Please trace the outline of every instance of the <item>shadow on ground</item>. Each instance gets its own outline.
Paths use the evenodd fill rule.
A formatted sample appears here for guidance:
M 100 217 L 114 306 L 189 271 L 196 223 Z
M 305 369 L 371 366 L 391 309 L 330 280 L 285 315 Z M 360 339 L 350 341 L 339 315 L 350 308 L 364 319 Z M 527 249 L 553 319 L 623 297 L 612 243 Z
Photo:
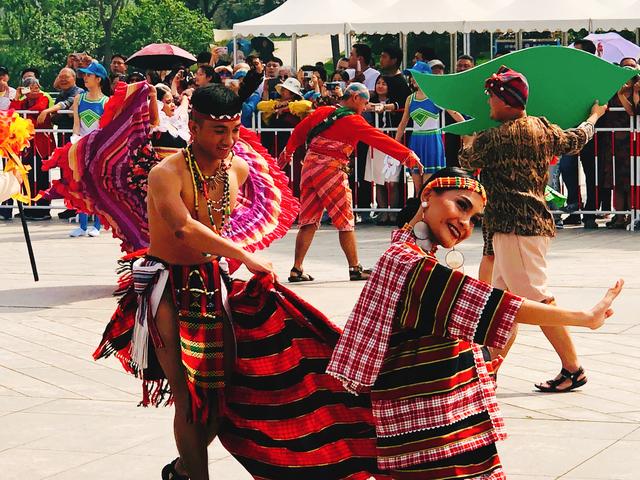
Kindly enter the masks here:
M 20 289 L 6 290 L 0 291 L 0 306 L 4 312 L 12 312 L 12 308 L 16 308 L 15 312 L 19 312 L 26 308 L 31 308 L 40 310 L 75 303 L 111 297 L 115 289 L 114 284 L 108 285 L 80 285 L 39 287 Z

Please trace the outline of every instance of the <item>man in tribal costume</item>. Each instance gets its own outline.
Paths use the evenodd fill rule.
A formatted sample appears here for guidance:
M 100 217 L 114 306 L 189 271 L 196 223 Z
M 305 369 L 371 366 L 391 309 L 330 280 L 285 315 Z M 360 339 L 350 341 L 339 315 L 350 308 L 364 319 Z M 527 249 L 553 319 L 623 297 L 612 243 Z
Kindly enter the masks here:
M 115 354 L 127 371 L 143 378 L 143 405 L 174 404 L 174 433 L 180 457 L 163 468 L 163 480 L 208 480 L 207 448 L 216 436 L 256 479 L 285 479 L 290 478 L 363 480 L 377 473 L 373 425 L 368 397 L 353 400 L 324 370 L 340 333 L 322 314 L 274 282 L 271 264 L 247 251 L 232 230 L 234 209 L 241 210 L 248 194 L 245 185 L 256 186 L 246 159 L 254 151 L 248 145 L 240 146 L 240 103 L 237 96 L 222 86 L 213 85 L 197 89 L 193 96 L 190 126 L 193 144 L 153 166 L 148 177 L 147 207 L 150 244 L 146 254 L 134 262 L 131 276 L 125 275 L 121 287 L 125 292 L 94 356 L 100 358 Z M 231 281 L 227 273 L 227 259 L 236 266 L 243 264 L 256 276 L 251 282 Z M 265 203 L 286 203 L 288 194 L 271 187 L 263 193 Z M 253 229 L 254 237 L 269 236 Z
M 351 191 L 349 187 L 347 171 L 350 157 L 359 142 L 365 143 L 410 167 L 423 168 L 414 152 L 369 124 L 361 115 L 369 100 L 369 91 L 363 84 L 353 83 L 348 86 L 338 107 L 330 106 L 319 108 L 296 126 L 281 156 L 280 166 L 284 167 L 289 162 L 297 148 L 306 143 L 308 147 L 302 171 L 301 186 L 301 210 L 298 222 L 300 228 L 296 240 L 294 265 L 289 276 L 289 282 L 313 281 L 313 277 L 303 272 L 303 262 L 320 222 L 324 209 L 328 212 L 334 226 L 339 232 L 339 240 L 348 262 L 350 280 L 367 280 L 371 271 L 362 269 L 358 259 Z
M 606 106 L 594 105 L 589 117 L 575 129 L 564 130 L 542 117 L 528 116 L 525 109 L 529 92 L 527 80 L 522 74 L 503 66 L 487 80 L 485 87 L 488 95 L 492 119 L 499 121 L 501 125 L 464 140 L 464 145 L 459 156 L 461 167 L 472 169 L 482 169 L 482 179 L 487 189 L 488 201 L 483 227 L 493 235 L 487 241 L 492 245 L 495 258 L 491 284 L 534 301 L 551 304 L 556 303 L 547 288 L 546 256 L 555 230 L 554 219 L 547 206 L 545 195 L 550 161 L 555 156 L 579 152 L 593 136 L 595 123 L 606 112 Z M 543 332 L 561 359 L 563 369 L 554 379 L 535 385 L 540 390 L 546 392 L 568 391 L 584 385 L 588 380 L 579 362 L 575 348 L 567 328 L 563 326 L 541 326 Z M 494 352 L 494 357 L 500 354 L 505 357 L 518 332 L 516 325 L 509 341 L 503 349 Z

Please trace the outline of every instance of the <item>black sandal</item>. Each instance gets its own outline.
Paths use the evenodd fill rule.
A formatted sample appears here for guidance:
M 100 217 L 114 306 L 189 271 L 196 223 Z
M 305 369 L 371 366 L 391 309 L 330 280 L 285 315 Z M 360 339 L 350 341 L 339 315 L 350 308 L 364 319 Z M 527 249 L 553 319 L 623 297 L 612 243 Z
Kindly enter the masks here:
M 372 271 L 369 269 L 364 269 L 360 264 L 353 267 L 349 267 L 349 275 L 350 281 L 357 281 L 368 280 L 370 276 Z
M 163 468 L 161 473 L 162 477 L 162 480 L 189 480 L 189 477 L 178 473 L 175 468 L 175 466 L 179 459 L 179 457 L 168 464 Z
M 559 378 L 555 378 L 546 382 L 550 386 L 543 386 L 543 384 L 535 384 L 535 387 L 542 392 L 549 393 L 559 393 L 568 392 L 584 385 L 587 383 L 587 376 L 579 380 L 579 376 L 584 375 L 584 370 L 581 366 L 578 370 L 572 373 L 564 368 L 561 369 Z M 571 380 L 571 383 L 568 387 L 561 389 L 557 387 L 567 380 Z
M 313 281 L 314 279 L 313 277 L 307 274 L 303 273 L 303 271 L 294 267 L 293 267 L 290 272 L 290 276 L 288 278 L 288 282 L 293 283 L 295 283 Z M 291 273 L 293 273 L 296 275 L 291 275 Z

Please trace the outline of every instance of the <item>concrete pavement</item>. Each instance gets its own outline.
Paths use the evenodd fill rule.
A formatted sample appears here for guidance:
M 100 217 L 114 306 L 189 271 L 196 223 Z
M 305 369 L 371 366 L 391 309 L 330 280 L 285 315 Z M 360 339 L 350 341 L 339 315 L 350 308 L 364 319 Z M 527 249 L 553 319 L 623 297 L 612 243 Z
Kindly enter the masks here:
M 3 268 L 0 280 L 0 479 L 40 480 L 160 479 L 160 468 L 176 455 L 171 432 L 171 409 L 139 409 L 140 382 L 123 373 L 116 359 L 95 363 L 90 357 L 116 304 L 111 294 L 116 280 L 114 269 L 119 250 L 117 242 L 107 233 L 98 238 L 67 238 L 71 225 L 57 221 L 30 225 L 42 281 L 33 283 L 19 221 L 0 223 Z M 524 327 L 501 373 L 498 395 L 511 437 L 498 446 L 510 479 L 637 480 L 640 443 L 640 338 L 640 233 L 613 231 L 585 231 L 579 228 L 561 231 L 549 255 L 551 285 L 560 305 L 582 309 L 594 304 L 618 276 L 626 279 L 625 291 L 616 304 L 616 315 L 598 332 L 574 329 L 574 337 L 590 382 L 580 391 L 561 395 L 534 394 L 532 383 L 555 376 L 559 368 L 559 360 L 538 328 Z M 363 284 L 348 282 L 347 269 L 333 229 L 320 230 L 309 254 L 305 269 L 318 279 L 312 284 L 296 285 L 292 288 L 342 326 Z M 390 228 L 364 227 L 358 230 L 362 263 L 372 265 L 388 243 Z M 251 478 L 217 443 L 210 449 L 213 480 L 243 480 Z M 286 278 L 292 259 L 295 230 L 267 251 L 282 279 Z M 482 237 L 477 233 L 460 248 L 466 256 L 466 273 L 476 274 L 481 252 Z

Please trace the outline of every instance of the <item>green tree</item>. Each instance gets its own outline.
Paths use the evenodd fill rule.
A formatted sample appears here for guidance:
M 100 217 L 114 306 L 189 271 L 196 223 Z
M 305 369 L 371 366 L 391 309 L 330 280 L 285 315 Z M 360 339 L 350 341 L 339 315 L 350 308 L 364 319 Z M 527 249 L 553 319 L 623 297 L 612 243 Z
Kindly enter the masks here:
M 113 41 L 113 33 L 117 18 L 125 3 L 125 0 L 94 0 L 98 9 L 100 22 L 102 26 L 104 34 L 103 40 L 102 51 L 104 57 L 107 62 L 111 60 Z
M 201 12 L 190 10 L 179 0 L 139 0 L 124 6 L 114 30 L 114 39 L 113 50 L 128 56 L 149 43 L 171 43 L 193 53 L 207 48 L 213 37 L 213 23 L 204 16 Z
M 186 4 L 192 8 L 200 8 L 207 17 L 213 20 L 218 28 L 232 28 L 233 24 L 263 15 L 273 10 L 285 2 L 287 0 L 227 0 L 223 1 L 215 0 L 185 0 Z M 205 2 L 208 6 L 208 10 L 204 10 Z
M 206 48 L 212 38 L 213 22 L 207 19 L 201 12 L 188 9 L 181 0 L 128 0 L 119 7 L 120 3 L 113 0 L 5 0 L 0 3 L 0 65 L 6 66 L 12 74 L 11 83 L 15 85 L 20 71 L 27 66 L 39 68 L 42 72 L 41 80 L 45 89 L 51 89 L 54 78 L 61 67 L 65 66 L 67 54 L 74 52 L 86 52 L 101 61 L 108 61 L 113 50 L 128 56 L 148 43 L 161 42 L 173 43 L 194 53 Z M 105 25 L 115 11 L 112 21 Z M 104 7 L 101 15 L 100 3 Z
M 27 66 L 39 68 L 43 74 L 41 80 L 46 89 L 50 87 L 59 69 L 65 65 L 68 53 L 79 51 L 95 52 L 101 43 L 100 26 L 97 19 L 97 11 L 91 7 L 87 0 L 45 0 L 41 2 L 30 1 L 6 0 L 0 11 L 0 63 L 8 68 L 13 75 L 12 80 L 14 84 L 18 73 Z

